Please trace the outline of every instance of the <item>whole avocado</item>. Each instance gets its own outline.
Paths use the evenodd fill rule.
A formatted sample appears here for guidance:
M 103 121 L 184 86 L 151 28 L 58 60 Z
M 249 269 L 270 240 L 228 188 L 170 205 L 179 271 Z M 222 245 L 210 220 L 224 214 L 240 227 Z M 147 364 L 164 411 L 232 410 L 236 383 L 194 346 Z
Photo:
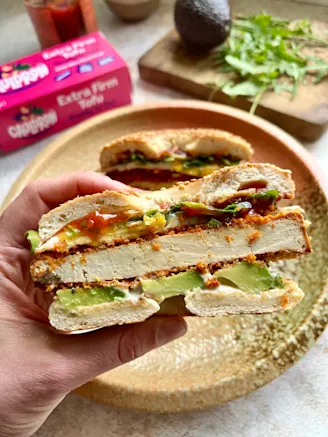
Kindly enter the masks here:
M 230 30 L 231 20 L 229 0 L 177 0 L 175 6 L 175 20 L 176 28 L 184 43 L 190 48 L 197 50 L 208 50 L 224 42 L 228 35 Z

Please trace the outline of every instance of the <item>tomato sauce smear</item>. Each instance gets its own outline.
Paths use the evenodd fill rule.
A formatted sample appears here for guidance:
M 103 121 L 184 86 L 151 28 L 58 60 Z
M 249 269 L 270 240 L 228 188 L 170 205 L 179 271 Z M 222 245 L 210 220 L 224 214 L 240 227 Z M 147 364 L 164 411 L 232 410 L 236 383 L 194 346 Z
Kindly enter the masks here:
M 76 229 L 82 234 L 89 237 L 90 239 L 97 240 L 102 231 L 111 227 L 120 222 L 126 222 L 129 218 L 126 214 L 122 213 L 112 214 L 102 214 L 97 211 L 93 211 L 88 215 L 73 221 L 63 228 L 59 232 L 72 230 L 73 233 Z

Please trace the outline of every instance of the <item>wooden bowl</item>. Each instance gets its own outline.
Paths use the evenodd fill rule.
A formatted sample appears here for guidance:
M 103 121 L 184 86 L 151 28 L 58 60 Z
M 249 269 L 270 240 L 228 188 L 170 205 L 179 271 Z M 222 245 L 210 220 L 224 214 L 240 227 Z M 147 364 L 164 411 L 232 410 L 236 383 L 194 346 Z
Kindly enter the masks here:
M 6 199 L 5 204 L 16 196 L 28 182 L 41 176 L 50 177 L 77 170 L 98 169 L 99 151 L 103 145 L 118 136 L 141 130 L 190 127 L 221 128 L 242 136 L 252 143 L 255 150 L 254 161 L 272 163 L 292 170 L 297 189 L 297 197 L 294 202 L 304 207 L 308 219 L 313 222 L 310 230 L 314 250 L 312 254 L 301 259 L 278 263 L 278 269 L 298 282 L 306 294 L 302 303 L 292 310 L 284 313 L 269 315 L 226 316 L 213 319 L 188 318 L 189 331 L 186 336 L 135 361 L 102 375 L 78 389 L 78 393 L 113 406 L 153 412 L 175 412 L 203 408 L 229 401 L 247 393 L 269 382 L 294 364 L 313 344 L 328 323 L 328 219 L 328 208 L 327 201 L 318 179 L 319 172 L 309 155 L 297 141 L 283 131 L 268 122 L 240 110 L 216 104 L 182 100 L 127 107 L 103 114 L 83 123 L 64 134 L 42 151 L 29 165 L 12 188 Z

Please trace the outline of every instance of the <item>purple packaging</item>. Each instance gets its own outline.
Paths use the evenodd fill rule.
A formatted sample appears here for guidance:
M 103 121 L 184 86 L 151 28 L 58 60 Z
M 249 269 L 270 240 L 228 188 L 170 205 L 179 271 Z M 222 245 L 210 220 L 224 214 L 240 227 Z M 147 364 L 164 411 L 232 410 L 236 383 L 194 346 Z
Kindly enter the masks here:
M 0 66 L 0 149 L 4 152 L 8 152 L 32 143 L 61 130 L 78 123 L 96 114 L 124 105 L 131 104 L 131 82 L 128 68 L 125 62 L 100 32 L 96 32 L 12 62 Z

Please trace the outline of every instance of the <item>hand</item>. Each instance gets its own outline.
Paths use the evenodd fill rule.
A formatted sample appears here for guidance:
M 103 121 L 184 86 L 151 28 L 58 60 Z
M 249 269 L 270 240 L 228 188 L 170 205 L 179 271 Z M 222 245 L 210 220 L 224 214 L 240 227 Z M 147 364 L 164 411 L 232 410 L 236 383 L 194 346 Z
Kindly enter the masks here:
M 184 334 L 187 328 L 181 317 L 155 317 L 139 324 L 107 328 L 81 335 L 62 335 L 54 331 L 49 324 L 46 310 L 48 305 L 42 298 L 46 293 L 39 294 L 34 286 L 29 273 L 29 267 L 31 256 L 24 234 L 28 229 L 36 229 L 41 215 L 62 203 L 79 195 L 91 194 L 107 190 L 128 190 L 126 186 L 107 177 L 90 172 L 72 174 L 55 179 L 39 180 L 26 187 L 23 191 L 7 208 L 0 218 L 0 419 L 0 436 L 29 437 L 38 429 L 52 411 L 70 391 L 92 379 L 98 375 L 136 358 Z

